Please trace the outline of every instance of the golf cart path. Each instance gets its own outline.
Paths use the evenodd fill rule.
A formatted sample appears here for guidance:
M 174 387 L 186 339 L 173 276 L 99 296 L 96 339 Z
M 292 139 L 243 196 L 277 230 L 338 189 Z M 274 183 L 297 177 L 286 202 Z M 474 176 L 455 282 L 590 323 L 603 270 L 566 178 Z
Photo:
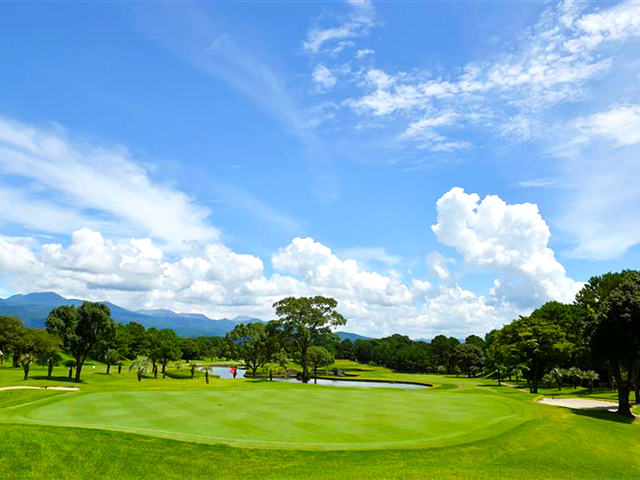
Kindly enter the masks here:
M 0 387 L 0 391 L 4 390 L 21 389 L 44 389 L 50 390 L 73 391 L 77 391 L 80 389 L 76 387 L 49 386 L 10 386 L 6 387 Z
M 578 398 L 545 398 L 538 400 L 538 403 L 555 406 L 564 407 L 575 409 L 594 410 L 606 410 L 615 412 L 618 408 L 618 404 L 613 402 Z

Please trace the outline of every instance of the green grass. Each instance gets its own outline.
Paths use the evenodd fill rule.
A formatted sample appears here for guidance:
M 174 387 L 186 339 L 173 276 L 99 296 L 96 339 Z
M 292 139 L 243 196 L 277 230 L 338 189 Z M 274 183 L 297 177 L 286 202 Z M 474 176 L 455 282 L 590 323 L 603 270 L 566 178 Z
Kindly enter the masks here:
M 49 390 L 13 390 L 0 392 L 0 478 L 324 478 L 581 478 L 640 478 L 640 426 L 608 412 L 582 412 L 533 403 L 535 396 L 485 380 L 451 376 L 398 374 L 382 368 L 350 365 L 363 378 L 421 381 L 438 385 L 434 389 L 418 390 L 364 389 L 271 383 L 262 381 L 213 379 L 206 386 L 203 379 L 145 379 L 139 383 L 133 373 L 104 375 L 103 369 L 88 370 L 78 392 L 56 392 Z M 41 379 L 44 369 L 34 368 L 34 378 L 24 382 L 18 369 L 0 368 L 0 385 L 70 385 L 63 374 L 64 368 L 55 369 L 54 380 Z

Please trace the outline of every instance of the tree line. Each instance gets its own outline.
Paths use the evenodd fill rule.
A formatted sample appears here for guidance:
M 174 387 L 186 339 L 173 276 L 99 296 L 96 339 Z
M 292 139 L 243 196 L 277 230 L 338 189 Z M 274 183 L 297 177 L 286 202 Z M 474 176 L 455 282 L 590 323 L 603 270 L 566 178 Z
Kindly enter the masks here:
M 254 377 L 259 371 L 272 375 L 279 370 L 285 369 L 291 358 L 302 366 L 301 378 L 305 382 L 309 382 L 311 370 L 317 375 L 317 369 L 333 363 L 334 358 L 321 344 L 333 337 L 332 328 L 346 323 L 344 317 L 336 311 L 337 303 L 333 298 L 317 297 L 288 297 L 273 304 L 278 319 L 265 323 L 239 324 L 223 338 L 215 337 L 181 338 L 171 329 L 146 328 L 138 323 L 121 324 L 114 321 L 108 307 L 102 303 L 85 302 L 79 306 L 61 306 L 53 309 L 46 318 L 45 329 L 26 328 L 18 317 L 0 317 L 0 363 L 11 352 L 14 367 L 23 367 L 26 381 L 31 363 L 48 364 L 48 378 L 51 378 L 53 367 L 62 361 L 61 349 L 74 359 L 64 363 L 69 369 L 69 378 L 75 370 L 75 381 L 80 383 L 83 367 L 89 357 L 106 363 L 108 374 L 112 365 L 118 365 L 121 372 L 123 361 L 130 360 L 130 369 L 135 370 L 139 379 L 150 369 L 155 379 L 161 373 L 164 379 L 169 363 L 181 360 L 189 361 L 202 358 L 224 358 L 242 361 Z
M 26 329 L 15 317 L 0 317 L 0 351 L 13 353 L 14 366 L 24 366 L 26 379 L 31 362 L 49 364 L 49 374 L 58 360 L 60 347 L 73 357 L 76 381 L 80 381 L 82 368 L 89 355 L 108 364 L 106 369 L 124 359 L 146 359 L 156 378 L 160 369 L 164 377 L 168 362 L 208 357 L 242 360 L 253 377 L 259 372 L 272 375 L 293 360 L 301 366 L 300 378 L 306 382 L 322 367 L 332 364 L 334 358 L 348 359 L 411 373 L 439 373 L 492 376 L 500 382 L 506 378 L 525 378 L 531 393 L 537 393 L 540 384 L 561 388 L 564 382 L 592 387 L 599 380 L 609 387 L 618 390 L 619 414 L 631 416 L 629 394 L 635 391 L 636 403 L 640 403 L 640 271 L 626 270 L 592 277 L 578 293 L 573 303 L 547 302 L 526 316 L 522 316 L 480 337 L 472 334 L 463 341 L 440 334 L 430 341 L 417 341 L 398 334 L 382 339 L 342 341 L 332 332 L 332 328 L 346 324 L 346 320 L 337 310 L 337 301 L 326 297 L 288 297 L 273 304 L 277 318 L 267 323 L 239 324 L 225 337 L 180 338 L 173 330 L 148 328 L 136 323 L 115 324 L 106 305 L 86 302 L 79 307 L 64 306 L 53 309 L 46 320 L 46 329 Z

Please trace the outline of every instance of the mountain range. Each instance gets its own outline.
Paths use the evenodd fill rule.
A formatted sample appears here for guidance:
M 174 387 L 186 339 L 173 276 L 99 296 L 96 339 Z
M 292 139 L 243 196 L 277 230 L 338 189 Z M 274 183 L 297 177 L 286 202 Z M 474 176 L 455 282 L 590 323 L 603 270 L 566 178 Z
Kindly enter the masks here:
M 109 302 L 103 302 L 109 307 L 113 319 L 121 323 L 137 322 L 148 328 L 170 328 L 180 335 L 188 337 L 207 336 L 223 336 L 239 324 L 253 323 L 265 321 L 258 318 L 243 316 L 238 316 L 232 319 L 212 319 L 202 314 L 186 313 L 177 313 L 167 309 L 145 310 L 129 310 Z M 0 316 L 18 316 L 26 326 L 32 328 L 43 328 L 48 314 L 53 308 L 64 305 L 80 306 L 84 300 L 76 299 L 68 299 L 53 292 L 38 292 L 26 294 L 17 294 L 5 299 L 0 299 Z M 353 340 L 369 338 L 354 333 L 344 332 L 336 332 L 342 340 L 346 338 Z

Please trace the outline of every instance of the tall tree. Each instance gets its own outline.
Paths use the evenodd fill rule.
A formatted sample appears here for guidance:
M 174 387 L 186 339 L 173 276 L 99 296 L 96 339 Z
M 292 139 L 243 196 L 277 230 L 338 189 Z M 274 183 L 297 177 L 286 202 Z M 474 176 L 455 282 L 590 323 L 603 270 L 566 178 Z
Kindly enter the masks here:
M 629 394 L 636 382 L 640 360 L 640 272 L 626 271 L 622 280 L 606 297 L 598 307 L 594 322 L 590 324 L 591 329 L 589 333 L 592 349 L 596 359 L 609 364 L 616 382 L 618 393 L 618 413 L 623 416 L 632 417 L 629 399 Z
M 302 381 L 307 384 L 309 379 L 308 360 L 307 354 L 310 346 L 315 343 L 319 343 L 328 336 L 332 335 L 332 327 L 346 325 L 346 319 L 336 311 L 337 301 L 332 298 L 318 296 L 314 297 L 288 297 L 273 304 L 278 318 L 275 324 L 283 333 L 288 340 L 293 352 L 302 365 Z
M 80 307 L 70 306 L 61 306 L 54 309 L 49 313 L 46 323 L 47 331 L 57 335 L 61 338 L 64 349 L 74 357 L 76 364 L 75 381 L 80 383 L 82 367 L 88 356 L 98 347 L 112 340 L 115 333 L 115 325 L 109 309 L 105 304 L 99 303 L 84 302 Z

